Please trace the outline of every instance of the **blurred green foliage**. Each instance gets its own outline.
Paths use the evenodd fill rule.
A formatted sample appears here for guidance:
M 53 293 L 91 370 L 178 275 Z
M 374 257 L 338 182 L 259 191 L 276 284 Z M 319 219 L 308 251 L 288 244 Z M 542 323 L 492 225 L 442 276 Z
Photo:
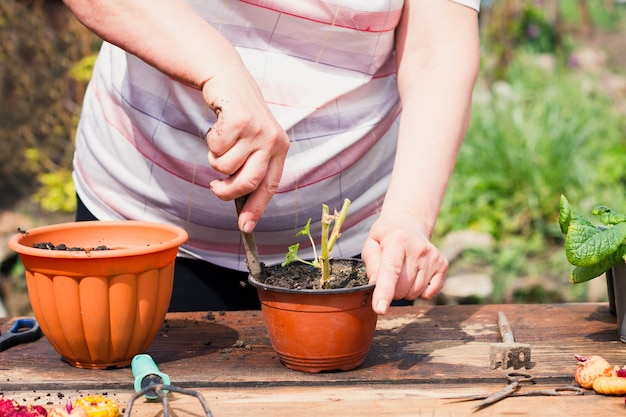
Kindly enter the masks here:
M 500 20 L 496 26 L 510 28 L 512 32 L 490 31 L 489 21 L 483 28 L 483 69 L 475 90 L 472 120 L 444 201 L 437 226 L 435 239 L 440 239 L 451 231 L 468 229 L 491 234 L 496 240 L 496 246 L 488 251 L 472 251 L 457 261 L 457 268 L 479 269 L 494 276 L 494 293 L 485 302 L 544 302 L 552 294 L 548 284 L 562 284 L 570 290 L 551 301 L 585 300 L 586 287 L 567 285 L 572 266 L 566 260 L 557 218 L 560 194 L 565 194 L 584 211 L 601 203 L 615 208 L 626 207 L 626 118 L 601 84 L 600 74 L 587 72 L 567 66 L 569 49 L 576 42 L 560 33 L 561 46 L 555 44 L 552 52 L 542 40 L 538 46 L 533 39 L 516 37 L 528 33 L 521 29 L 522 19 L 510 27 Z M 544 288 L 513 292 L 516 281 L 524 277 L 541 277 Z M 577 5 L 570 1 L 562 27 L 575 26 Z M 614 23 L 620 18 L 625 31 L 623 11 L 615 11 L 611 18 L 602 20 L 609 30 L 621 27 Z M 602 15 L 600 2 L 589 2 L 593 16 Z M 513 52 L 504 58 L 500 55 L 503 45 L 509 45 Z M 549 23 L 534 11 L 530 14 L 534 22 Z M 501 2 L 499 7 L 508 7 L 513 3 Z M 516 2 L 532 8 L 531 2 Z
M 44 189 L 38 195 L 43 198 L 46 188 L 51 186 L 50 182 L 39 184 L 40 175 L 70 170 L 73 150 L 72 142 L 86 83 L 85 78 L 78 78 L 70 70 L 84 57 L 94 53 L 100 41 L 69 14 L 61 1 L 27 1 L 5 0 L 0 2 L 0 94 L 1 102 L 0 129 L 0 206 L 13 205 L 23 197 L 31 194 L 42 185 Z M 43 200 L 48 201 L 53 196 L 48 196 Z
M 615 206 L 626 206 L 624 196 L 623 168 L 626 164 L 626 120 L 596 82 L 581 74 L 562 68 L 549 72 L 534 65 L 532 55 L 519 53 L 510 68 L 510 81 L 489 85 L 482 82 L 476 89 L 472 120 L 466 140 L 461 149 L 445 207 L 451 217 L 440 222 L 443 231 L 460 227 L 473 228 L 488 232 L 497 238 L 512 234 L 528 236 L 534 233 L 555 237 L 559 235 L 555 221 L 560 193 L 567 193 L 573 201 L 590 200 Z
M 504 1 L 496 1 L 488 8 L 483 8 L 482 33 L 481 40 L 488 52 L 490 65 L 483 65 L 482 71 L 487 73 L 488 77 L 495 80 L 507 79 L 509 66 L 519 50 L 524 50 L 543 53 L 557 53 L 560 47 L 560 39 L 557 35 L 557 29 L 554 22 L 550 21 L 545 8 L 540 7 L 536 2 L 524 0 L 508 0 Z
M 64 168 L 60 168 L 57 170 L 40 174 L 39 179 L 40 187 L 33 196 L 33 200 L 44 210 L 50 212 L 74 213 L 76 209 L 76 205 L 75 190 L 71 170 Z
M 624 17 L 626 14 L 626 5 L 623 1 L 619 2 L 616 0 L 586 0 L 586 4 L 591 22 L 595 26 L 599 28 L 611 30 L 624 29 Z M 580 26 L 583 16 L 580 8 L 581 4 L 579 0 L 559 0 L 561 14 L 565 22 L 569 22 L 573 26 Z
M 75 190 L 72 175 L 71 167 L 69 164 L 59 164 L 58 168 L 51 171 L 43 172 L 38 174 L 39 187 L 32 197 L 32 200 L 39 205 L 42 210 L 49 212 L 54 212 L 73 213 L 76 209 L 76 203 Z M 77 82 L 88 83 L 91 77 L 97 54 L 93 53 L 82 58 L 73 66 L 69 70 L 69 76 Z M 31 149 L 26 152 L 26 159 L 36 164 L 38 160 L 41 160 L 41 155 L 38 149 Z M 69 157 L 72 153 L 74 147 L 68 147 L 66 153 Z M 68 142 L 72 140 L 69 138 Z

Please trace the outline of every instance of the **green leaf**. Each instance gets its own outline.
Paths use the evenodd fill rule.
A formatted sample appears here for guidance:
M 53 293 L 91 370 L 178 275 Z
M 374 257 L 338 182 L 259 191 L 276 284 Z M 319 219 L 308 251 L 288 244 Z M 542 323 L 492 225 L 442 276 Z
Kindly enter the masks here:
M 561 231 L 564 234 L 566 234 L 568 229 L 571 222 L 571 208 L 567 199 L 564 195 L 561 195 L 560 200 L 560 204 L 559 219 L 558 219 Z
M 595 207 L 592 211 L 592 214 L 600 217 L 601 222 L 607 225 L 615 225 L 621 223 L 626 222 L 626 215 L 620 213 L 605 206 L 600 205 Z
M 295 261 L 299 262 L 316 267 L 319 265 L 317 260 L 309 261 L 301 259 L 298 255 L 299 244 L 297 242 L 296 244 L 289 246 L 285 259 L 280 265 L 284 267 Z
M 601 261 L 599 264 L 588 266 L 576 266 L 570 276 L 570 283 L 580 283 L 588 281 L 601 275 L 617 264 L 624 262 L 623 255 L 626 250 L 626 246 L 621 246 L 619 250 Z
M 608 257 L 613 256 L 626 239 L 626 223 L 621 223 L 605 229 L 601 229 L 594 226 L 587 222 L 572 223 L 569 227 L 565 243 L 566 255 L 569 262 L 576 266 L 590 266 L 600 264 Z
M 310 236 L 310 229 L 311 219 L 309 218 L 306 224 L 303 228 L 303 229 L 298 232 L 297 232 L 295 236 L 299 236 L 303 235 Z
M 616 212 L 604 206 L 597 206 L 592 213 L 600 216 L 602 222 L 610 226 L 606 228 L 599 228 L 571 207 L 566 197 L 562 195 L 560 202 L 559 222 L 562 232 L 566 233 L 565 250 L 568 261 L 575 266 L 586 267 L 597 265 L 605 266 L 605 258 L 615 259 L 613 255 L 626 239 L 626 222 L 626 216 Z
M 562 195 L 560 201 L 559 222 L 561 230 L 563 234 L 568 234 L 570 226 L 575 225 L 580 227 L 583 229 L 597 229 L 597 227 L 588 220 L 574 209 L 570 205 L 566 197 Z
M 288 265 L 292 262 L 297 261 L 299 260 L 298 255 L 299 243 L 296 243 L 296 244 L 289 246 L 288 251 L 286 255 L 285 260 L 281 265 L 283 267 Z
M 599 276 L 608 270 L 610 267 L 605 270 L 603 266 L 596 265 L 584 267 L 576 266 L 572 272 L 570 276 L 570 282 L 575 284 L 576 283 L 582 283 L 590 280 Z

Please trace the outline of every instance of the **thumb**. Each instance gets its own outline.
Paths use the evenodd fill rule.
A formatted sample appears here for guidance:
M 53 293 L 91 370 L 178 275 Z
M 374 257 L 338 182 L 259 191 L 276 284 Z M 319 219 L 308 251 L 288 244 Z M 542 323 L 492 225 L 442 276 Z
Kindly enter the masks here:
M 235 205 L 238 217 L 238 226 L 241 231 L 245 233 L 252 233 L 256 225 L 257 221 L 253 213 L 250 213 L 250 209 L 251 203 L 246 207 L 250 193 L 235 199 Z

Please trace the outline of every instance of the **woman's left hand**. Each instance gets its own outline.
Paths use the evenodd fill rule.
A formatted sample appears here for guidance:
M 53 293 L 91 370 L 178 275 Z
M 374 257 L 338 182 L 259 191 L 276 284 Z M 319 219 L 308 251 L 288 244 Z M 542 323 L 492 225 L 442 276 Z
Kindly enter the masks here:
M 370 283 L 376 283 L 372 304 L 374 311 L 378 314 L 385 314 L 394 299 L 407 299 L 411 300 L 417 298 L 430 299 L 436 295 L 443 286 L 448 267 L 448 262 L 425 234 L 419 220 L 409 213 L 395 212 L 382 215 L 372 226 L 363 248 L 362 257 L 365 264 Z

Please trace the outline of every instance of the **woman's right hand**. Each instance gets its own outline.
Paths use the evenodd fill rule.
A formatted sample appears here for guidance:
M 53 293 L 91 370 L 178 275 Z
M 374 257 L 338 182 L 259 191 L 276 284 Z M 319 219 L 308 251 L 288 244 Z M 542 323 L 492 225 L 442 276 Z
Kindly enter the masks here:
M 165 74 L 188 85 L 201 89 L 205 101 L 218 116 L 215 124 L 206 137 L 209 148 L 208 161 L 214 169 L 223 174 L 226 178 L 211 182 L 212 191 L 222 200 L 230 200 L 250 194 L 239 218 L 239 228 L 245 231 L 252 231 L 278 186 L 289 145 L 288 136 L 275 119 L 265 102 L 256 81 L 246 68 L 233 45 L 190 7 L 186 0 L 171 0 L 160 2 L 141 0 L 64 0 L 81 22 L 105 40 L 135 55 Z
M 213 181 L 210 185 L 212 191 L 222 200 L 232 200 L 244 195 L 248 197 L 239 217 L 238 224 L 241 231 L 248 232 L 252 231 L 278 187 L 289 145 L 289 137 L 276 120 L 263 99 L 262 94 L 255 80 L 241 62 L 237 60 L 205 82 L 201 88 L 205 101 L 217 116 L 217 120 L 205 138 L 209 147 L 208 160 L 213 168 L 227 177 Z

